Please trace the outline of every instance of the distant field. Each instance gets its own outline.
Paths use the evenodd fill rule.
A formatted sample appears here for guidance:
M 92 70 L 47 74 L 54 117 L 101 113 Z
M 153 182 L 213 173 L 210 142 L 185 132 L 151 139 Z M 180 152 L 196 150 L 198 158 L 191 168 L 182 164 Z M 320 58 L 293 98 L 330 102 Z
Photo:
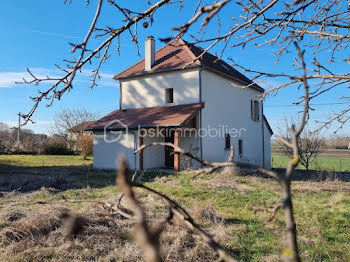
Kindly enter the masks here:
M 311 164 L 309 169 L 318 170 L 332 170 L 345 172 L 349 172 L 350 170 L 350 157 L 347 158 L 343 157 L 319 157 Z M 272 155 L 272 166 L 275 168 L 285 168 L 289 159 L 287 156 L 276 155 Z M 299 164 L 297 168 L 300 169 L 305 169 L 305 167 Z
M 18 166 L 36 167 L 49 166 L 77 166 L 92 165 L 93 159 L 94 158 L 90 157 L 86 160 L 79 156 L 69 155 L 0 155 L 0 164 L 4 164 Z
M 333 157 L 333 158 L 337 157 L 346 158 L 350 158 L 350 150 L 348 149 L 324 149 L 322 153 L 318 156 L 323 157 Z M 284 155 L 283 151 L 275 147 L 272 147 L 272 155 Z

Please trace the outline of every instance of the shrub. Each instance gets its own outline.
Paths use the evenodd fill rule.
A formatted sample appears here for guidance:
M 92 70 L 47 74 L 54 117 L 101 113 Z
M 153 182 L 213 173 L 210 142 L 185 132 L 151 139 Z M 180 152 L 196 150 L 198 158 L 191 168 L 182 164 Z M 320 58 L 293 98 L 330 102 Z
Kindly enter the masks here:
M 64 140 L 57 138 L 49 138 L 45 144 L 44 144 L 42 153 L 44 154 L 51 155 L 66 155 L 73 154 L 73 152 L 67 148 L 67 144 Z
M 93 153 L 93 139 L 91 134 L 89 133 L 82 133 L 78 135 L 77 142 L 77 148 L 78 150 L 80 155 L 85 159 L 88 157 L 86 156 L 91 156 Z

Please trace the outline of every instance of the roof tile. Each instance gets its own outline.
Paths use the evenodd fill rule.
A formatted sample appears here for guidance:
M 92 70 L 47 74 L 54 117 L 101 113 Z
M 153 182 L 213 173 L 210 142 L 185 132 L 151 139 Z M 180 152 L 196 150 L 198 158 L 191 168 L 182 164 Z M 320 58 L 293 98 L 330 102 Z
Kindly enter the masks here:
M 120 110 L 116 110 L 96 121 L 85 129 L 86 131 L 97 130 L 104 130 L 105 128 L 108 130 L 116 130 L 125 129 L 125 126 L 129 128 L 145 127 L 168 126 L 179 126 L 183 125 L 186 121 L 193 117 L 196 113 L 204 107 L 204 103 L 197 103 L 193 104 L 170 106 L 143 108 Z
M 262 88 L 224 61 L 216 56 L 206 51 L 200 59 L 195 59 L 205 51 L 201 48 L 187 42 L 180 38 L 171 42 L 155 52 L 155 64 L 153 65 L 151 70 L 145 71 L 145 64 L 143 59 L 115 76 L 114 79 L 119 79 L 136 76 L 165 71 L 182 69 L 192 67 L 200 66 L 225 75 L 254 88 L 260 91 L 264 91 L 264 89 Z

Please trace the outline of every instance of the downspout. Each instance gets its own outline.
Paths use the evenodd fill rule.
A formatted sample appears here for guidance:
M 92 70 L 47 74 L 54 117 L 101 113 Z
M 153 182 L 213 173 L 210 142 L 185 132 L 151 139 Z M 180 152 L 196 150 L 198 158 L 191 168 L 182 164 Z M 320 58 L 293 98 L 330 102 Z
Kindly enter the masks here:
M 137 154 L 139 153 L 135 153 L 138 148 L 138 139 L 137 132 L 132 132 L 132 133 L 134 136 L 134 161 L 135 171 L 138 171 L 139 169 L 137 161 Z
M 199 71 L 199 102 L 202 103 L 202 88 L 201 73 L 203 69 L 203 67 L 201 67 Z M 199 129 L 198 131 L 202 129 L 202 110 L 200 110 L 199 113 Z M 201 136 L 199 137 L 200 141 L 200 158 L 203 159 L 203 155 L 202 142 L 202 138 Z M 201 166 L 202 167 L 203 167 L 202 163 Z M 199 132 L 198 133 L 199 135 Z
M 262 110 L 262 115 L 261 119 L 262 123 L 262 150 L 263 162 L 262 167 L 266 168 L 265 167 L 265 154 L 264 139 L 265 141 L 264 134 L 264 117 L 263 104 L 263 100 L 262 103 L 262 108 L 261 112 Z

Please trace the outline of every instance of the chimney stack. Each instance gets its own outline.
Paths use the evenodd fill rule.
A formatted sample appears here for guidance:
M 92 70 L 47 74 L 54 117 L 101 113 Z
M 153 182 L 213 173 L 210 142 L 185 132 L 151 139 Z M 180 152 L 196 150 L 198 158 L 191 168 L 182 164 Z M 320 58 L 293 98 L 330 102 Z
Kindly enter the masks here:
M 153 37 L 154 36 L 147 36 L 147 37 L 145 41 L 145 69 L 146 71 L 151 70 L 153 65 L 154 65 L 155 59 L 155 41 Z

